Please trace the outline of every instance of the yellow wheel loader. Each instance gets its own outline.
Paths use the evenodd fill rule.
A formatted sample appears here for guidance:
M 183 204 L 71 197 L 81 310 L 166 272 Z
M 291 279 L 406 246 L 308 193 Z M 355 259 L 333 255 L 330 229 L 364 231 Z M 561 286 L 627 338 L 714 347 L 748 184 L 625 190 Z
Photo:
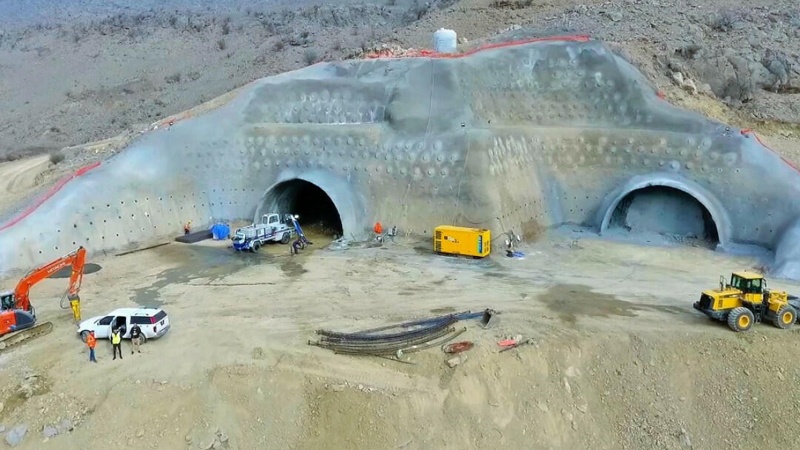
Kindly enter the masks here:
M 797 312 L 800 308 L 800 299 L 784 291 L 768 290 L 766 281 L 762 275 L 752 272 L 741 271 L 732 273 L 729 284 L 721 275 L 719 289 L 703 291 L 699 300 L 692 306 L 714 320 L 725 321 L 734 332 L 748 331 L 754 324 L 767 320 L 771 321 L 776 327 L 783 329 L 791 328 L 798 319 Z

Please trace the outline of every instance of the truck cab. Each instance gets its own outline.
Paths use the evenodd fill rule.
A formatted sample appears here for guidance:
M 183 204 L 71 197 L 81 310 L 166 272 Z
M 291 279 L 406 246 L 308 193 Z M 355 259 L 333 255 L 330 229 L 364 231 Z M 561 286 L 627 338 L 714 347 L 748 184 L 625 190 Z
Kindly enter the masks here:
M 273 213 L 271 214 L 263 214 L 261 223 L 265 225 L 272 226 L 278 226 L 281 222 L 280 223 L 280 218 L 278 214 Z
M 263 214 L 259 223 L 254 223 L 248 226 L 240 228 L 235 231 L 232 239 L 234 250 L 239 251 L 245 250 L 253 252 L 258 251 L 259 248 L 269 242 L 279 242 L 286 245 L 290 240 L 295 230 L 290 221 L 294 216 L 286 214 L 282 222 L 281 215 L 275 213 Z

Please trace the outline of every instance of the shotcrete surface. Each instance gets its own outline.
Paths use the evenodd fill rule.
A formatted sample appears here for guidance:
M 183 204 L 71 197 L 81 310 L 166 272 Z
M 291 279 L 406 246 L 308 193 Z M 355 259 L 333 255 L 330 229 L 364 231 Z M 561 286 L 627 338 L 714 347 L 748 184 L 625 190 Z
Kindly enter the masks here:
M 543 229 L 565 224 L 588 226 L 603 234 L 618 204 L 640 189 L 659 186 L 686 193 L 698 203 L 684 212 L 693 216 L 700 207 L 712 218 L 720 250 L 755 246 L 780 252 L 782 273 L 791 275 L 800 257 L 796 250 L 777 247 L 788 239 L 800 212 L 800 174 L 748 133 L 674 107 L 661 100 L 638 71 L 599 42 L 579 37 L 503 45 L 456 58 L 429 57 L 366 60 L 325 63 L 252 82 L 219 108 L 163 125 L 145 134 L 114 158 L 70 181 L 33 212 L 0 232 L 0 271 L 17 270 L 52 259 L 81 244 L 95 252 L 137 247 L 148 241 L 174 235 L 187 220 L 204 227 L 218 220 L 253 219 L 272 206 L 270 187 L 294 180 L 310 181 L 326 192 L 337 208 L 346 238 L 365 238 L 373 221 L 396 225 L 406 233 L 423 235 L 441 223 L 481 226 L 495 231 Z

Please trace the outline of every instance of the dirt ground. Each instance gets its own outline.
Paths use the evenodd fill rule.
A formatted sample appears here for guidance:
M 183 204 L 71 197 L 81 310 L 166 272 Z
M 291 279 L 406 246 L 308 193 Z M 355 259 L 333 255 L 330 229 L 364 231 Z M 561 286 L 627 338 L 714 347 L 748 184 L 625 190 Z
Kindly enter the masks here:
M 112 362 L 110 344 L 99 342 L 97 365 L 91 363 L 68 313 L 57 306 L 67 280 L 48 280 L 34 288 L 32 297 L 41 319 L 55 322 L 53 333 L 0 354 L 0 423 L 8 429 L 23 424 L 29 429 L 20 448 L 103 448 L 446 449 L 557 448 L 638 449 L 797 448 L 800 439 L 790 428 L 774 428 L 774 415 L 791 419 L 800 410 L 800 395 L 789 384 L 800 377 L 800 363 L 787 352 L 800 335 L 762 324 L 747 334 L 737 334 L 691 309 L 701 290 L 716 286 L 719 275 L 753 266 L 758 262 L 731 258 L 705 249 L 642 247 L 554 233 L 538 243 L 523 246 L 524 260 L 501 257 L 473 260 L 431 255 L 430 243 L 401 238 L 378 247 L 327 248 L 321 240 L 300 256 L 290 257 L 287 246 L 276 245 L 259 254 L 236 254 L 224 242 L 178 243 L 123 256 L 95 260 L 103 269 L 85 277 L 82 291 L 84 319 L 121 307 L 158 304 L 170 314 L 172 329 L 164 338 L 146 342 L 143 353 Z M 319 328 L 352 331 L 446 313 L 487 308 L 499 311 L 497 328 L 481 329 L 475 321 L 459 322 L 467 331 L 458 338 L 476 343 L 464 362 L 452 369 L 444 363 L 448 358 L 438 347 L 407 355 L 406 364 L 386 359 L 338 355 L 307 343 Z M 532 339 L 532 344 L 499 354 L 496 341 L 516 334 Z M 60 425 L 67 418 L 74 429 L 45 439 L 44 427 Z M 772 287 L 798 291 L 800 287 L 775 283 Z

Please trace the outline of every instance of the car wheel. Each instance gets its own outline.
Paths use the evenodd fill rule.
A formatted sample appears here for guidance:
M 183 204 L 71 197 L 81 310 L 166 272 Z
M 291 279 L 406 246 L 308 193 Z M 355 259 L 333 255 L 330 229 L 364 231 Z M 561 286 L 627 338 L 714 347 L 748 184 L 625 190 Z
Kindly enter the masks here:
M 85 343 L 87 340 L 90 333 L 86 330 L 82 331 L 81 330 L 80 336 L 81 340 Z
M 286 244 L 288 243 L 291 237 L 290 234 L 285 232 L 282 236 L 280 242 L 285 245 Z
M 140 338 L 140 345 L 145 343 L 147 340 L 147 338 L 143 331 L 142 333 L 141 331 Z

